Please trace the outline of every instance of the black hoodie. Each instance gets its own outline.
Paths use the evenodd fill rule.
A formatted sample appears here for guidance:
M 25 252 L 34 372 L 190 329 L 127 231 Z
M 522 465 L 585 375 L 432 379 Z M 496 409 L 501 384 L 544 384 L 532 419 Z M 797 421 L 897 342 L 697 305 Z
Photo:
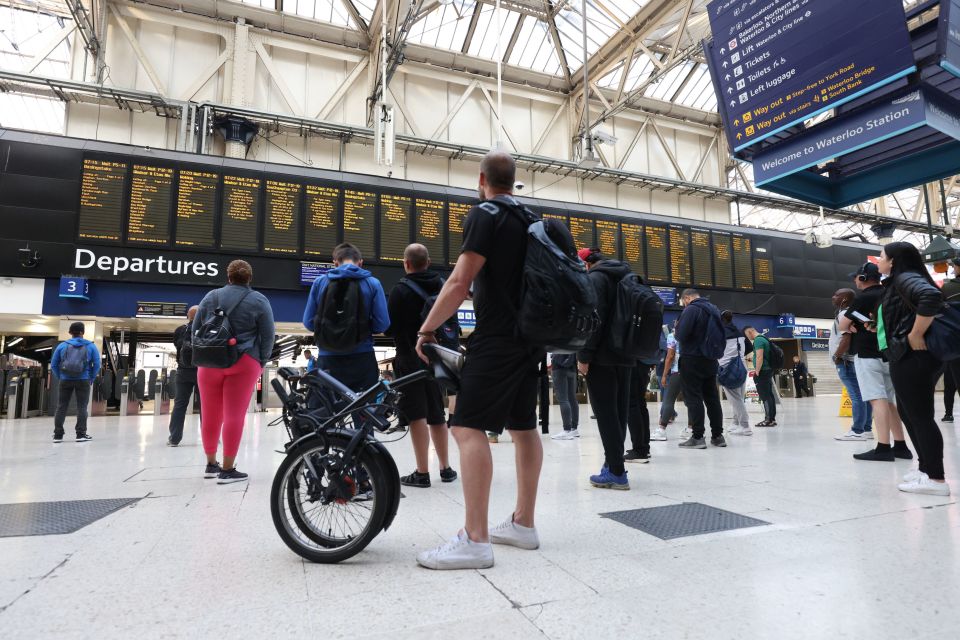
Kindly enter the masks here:
M 578 362 L 597 364 L 603 366 L 614 366 L 633 367 L 636 362 L 611 349 L 609 345 L 609 317 L 613 310 L 617 287 L 621 279 L 632 272 L 628 265 L 616 260 L 602 260 L 591 267 L 588 276 L 597 291 L 598 299 L 597 311 L 601 321 L 600 328 L 592 337 L 584 349 L 577 353 Z
M 427 366 L 418 358 L 415 349 L 418 332 L 422 324 L 421 316 L 425 300 L 404 284 L 399 282 L 390 293 L 387 305 L 390 318 L 390 327 L 384 334 L 394 339 L 397 351 L 394 369 L 398 376 L 406 375 Z M 429 270 L 404 275 L 430 295 L 436 295 L 441 289 L 444 282 L 438 273 Z

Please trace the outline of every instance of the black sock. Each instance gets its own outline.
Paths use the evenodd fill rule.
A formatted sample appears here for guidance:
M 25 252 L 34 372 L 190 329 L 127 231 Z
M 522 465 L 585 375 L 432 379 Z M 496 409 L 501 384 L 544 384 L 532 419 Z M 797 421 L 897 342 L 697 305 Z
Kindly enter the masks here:
M 877 443 L 876 447 L 876 451 L 886 451 L 891 449 L 891 445 L 887 444 L 879 443 Z
M 907 449 L 907 446 L 905 441 L 900 441 L 894 440 L 893 448 L 897 450 L 903 450 Z

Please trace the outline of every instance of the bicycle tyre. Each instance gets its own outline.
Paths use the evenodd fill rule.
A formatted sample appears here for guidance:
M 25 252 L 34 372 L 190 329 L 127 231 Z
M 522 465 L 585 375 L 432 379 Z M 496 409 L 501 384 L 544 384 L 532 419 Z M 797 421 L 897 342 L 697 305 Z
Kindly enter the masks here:
M 383 529 L 390 501 L 388 497 L 392 489 L 392 481 L 370 447 L 361 447 L 357 455 L 356 463 L 366 471 L 373 490 L 373 504 L 368 522 L 358 535 L 348 537 L 346 543 L 339 543 L 337 539 L 320 534 L 306 519 L 298 501 L 290 492 L 304 457 L 327 448 L 343 450 L 349 441 L 349 437 L 342 434 L 327 434 L 312 437 L 302 442 L 285 456 L 275 475 L 271 493 L 271 513 L 275 527 L 282 540 L 291 550 L 311 562 L 329 564 L 339 563 L 361 552 Z

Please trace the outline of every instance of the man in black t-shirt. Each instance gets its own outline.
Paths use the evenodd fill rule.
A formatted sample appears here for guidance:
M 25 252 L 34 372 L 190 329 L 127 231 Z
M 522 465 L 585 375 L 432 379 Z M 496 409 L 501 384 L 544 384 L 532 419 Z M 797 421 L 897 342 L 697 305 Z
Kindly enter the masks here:
M 419 332 L 417 351 L 423 357 L 422 344 L 436 341 L 434 331 L 456 311 L 474 284 L 474 306 L 477 318 L 476 329 L 468 342 L 455 413 L 451 418 L 452 432 L 459 446 L 466 513 L 464 529 L 446 545 L 418 554 L 417 562 L 430 569 L 484 569 L 494 565 L 492 542 L 530 550 L 540 547 L 533 521 L 543 451 L 536 425 L 538 366 L 544 355 L 543 349 L 528 346 L 518 337 L 516 311 L 519 307 L 527 238 L 527 222 L 516 212 L 520 204 L 512 197 L 516 162 L 505 152 L 492 151 L 482 160 L 479 182 L 481 203 L 471 209 L 465 221 L 462 250 L 456 265 Z M 517 481 L 517 504 L 511 517 L 489 531 L 487 519 L 492 472 L 492 459 L 486 431 L 500 434 L 504 427 L 510 430 L 516 449 Z
M 856 353 L 854 363 L 859 388 L 863 402 L 869 402 L 872 408 L 877 442 L 876 448 L 853 456 L 856 460 L 879 461 L 893 461 L 898 458 L 911 459 L 912 455 L 905 443 L 903 428 L 897 409 L 895 393 L 888 363 L 880 351 L 877 335 L 866 326 L 877 317 L 884 291 L 879 270 L 876 264 L 868 262 L 855 272 L 850 274 L 858 291 L 853 301 L 843 317 L 839 321 L 840 331 L 853 331 L 851 351 Z M 891 445 L 891 434 L 894 440 Z
M 182 440 L 186 411 L 192 397 L 196 394 L 197 402 L 199 407 L 199 391 L 197 385 L 197 369 L 192 362 L 192 351 L 189 347 L 190 338 L 190 328 L 199 306 L 191 306 L 187 313 L 187 323 L 177 328 L 174 333 L 173 342 L 176 349 L 177 371 L 175 386 L 174 406 L 171 412 L 167 445 L 173 447 L 178 446 Z

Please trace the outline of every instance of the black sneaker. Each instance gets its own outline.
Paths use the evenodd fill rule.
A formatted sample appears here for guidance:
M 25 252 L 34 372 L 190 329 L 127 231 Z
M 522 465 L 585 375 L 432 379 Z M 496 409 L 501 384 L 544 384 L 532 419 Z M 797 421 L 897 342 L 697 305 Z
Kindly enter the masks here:
M 246 481 L 248 478 L 248 474 L 240 472 L 235 468 L 227 470 L 221 470 L 218 476 L 217 484 L 226 484 Z
M 895 458 L 900 459 L 912 460 L 914 456 L 910 450 L 906 447 L 900 448 L 893 447 L 892 451 Z
M 210 479 L 218 477 L 221 472 L 222 472 L 222 468 L 218 462 L 211 464 L 207 464 L 205 469 L 204 476 L 205 479 Z
M 723 435 L 711 438 L 710 443 L 712 446 L 719 447 L 726 447 L 727 444 Z
M 449 483 L 457 480 L 458 476 L 457 472 L 449 467 L 448 468 L 440 470 L 440 476 L 443 483 Z
M 63 436 L 56 436 L 56 434 L 53 438 L 53 443 L 55 444 L 59 444 L 63 442 Z
M 952 423 L 954 422 L 954 418 L 952 414 L 945 414 L 941 420 L 941 422 Z
M 689 439 L 683 442 L 679 443 L 679 448 L 698 449 L 706 449 L 707 447 L 706 443 L 704 438 L 698 438 L 690 437 Z
M 409 475 L 400 477 L 400 481 L 402 485 L 407 486 L 423 488 L 428 488 L 431 486 L 430 475 L 429 473 L 421 473 L 414 471 Z
M 171 438 L 169 437 L 168 436 L 167 442 L 167 446 L 172 447 L 178 447 L 179 443 L 177 442 L 173 442 Z
M 645 455 L 641 453 L 631 449 L 626 452 L 624 456 L 624 462 L 643 463 L 649 463 L 650 459 L 650 455 L 648 454 Z
M 88 434 L 84 433 L 76 436 L 76 442 L 79 443 L 87 442 L 92 440 L 92 437 Z
M 893 450 L 888 448 L 881 451 L 876 449 L 872 449 L 866 452 L 859 454 L 854 454 L 853 458 L 858 460 L 869 461 L 895 461 L 895 456 Z

